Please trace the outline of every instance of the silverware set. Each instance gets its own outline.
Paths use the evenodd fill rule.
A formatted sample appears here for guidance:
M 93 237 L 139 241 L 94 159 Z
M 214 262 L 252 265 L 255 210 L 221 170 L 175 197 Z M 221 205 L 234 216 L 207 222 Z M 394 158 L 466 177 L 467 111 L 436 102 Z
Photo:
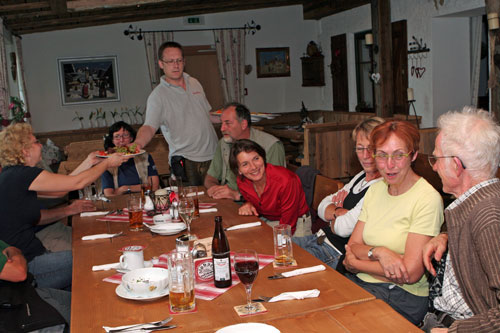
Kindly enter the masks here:
M 128 326 L 123 328 L 117 329 L 111 329 L 107 331 L 111 333 L 120 332 L 126 332 L 132 330 L 138 330 L 139 328 L 137 327 L 148 325 L 152 326 L 154 327 L 142 328 L 139 329 L 143 331 L 149 331 L 164 330 L 174 328 L 176 327 L 176 325 L 172 325 L 162 326 L 169 322 L 173 319 L 172 317 L 168 317 L 160 321 L 157 321 L 145 323 L 136 324 Z

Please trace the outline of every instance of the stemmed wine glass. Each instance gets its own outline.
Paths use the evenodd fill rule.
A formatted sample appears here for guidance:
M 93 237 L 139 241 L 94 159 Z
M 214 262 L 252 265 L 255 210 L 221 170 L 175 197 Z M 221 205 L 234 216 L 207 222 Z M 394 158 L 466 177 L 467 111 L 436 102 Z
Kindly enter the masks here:
M 191 198 L 186 197 L 182 197 L 179 201 L 179 207 L 178 205 L 179 214 L 183 221 L 186 223 L 188 231 L 187 234 L 189 236 L 190 240 L 195 239 L 195 236 L 191 235 L 191 222 L 194 216 L 195 207 L 194 202 Z
M 257 255 L 256 251 L 249 249 L 244 249 L 235 253 L 234 258 L 234 269 L 238 276 L 240 280 L 244 285 L 246 290 L 247 302 L 243 312 L 246 314 L 251 314 L 257 310 L 257 307 L 251 301 L 251 292 L 253 283 L 257 276 L 258 275 L 259 267 L 258 255 Z

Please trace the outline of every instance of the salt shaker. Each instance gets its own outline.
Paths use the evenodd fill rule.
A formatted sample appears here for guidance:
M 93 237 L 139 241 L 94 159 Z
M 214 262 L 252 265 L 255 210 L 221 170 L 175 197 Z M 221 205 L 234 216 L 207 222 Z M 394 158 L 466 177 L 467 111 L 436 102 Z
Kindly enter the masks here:
M 179 219 L 178 202 L 177 200 L 174 200 L 171 205 L 170 210 L 170 214 L 173 220 L 174 219 Z

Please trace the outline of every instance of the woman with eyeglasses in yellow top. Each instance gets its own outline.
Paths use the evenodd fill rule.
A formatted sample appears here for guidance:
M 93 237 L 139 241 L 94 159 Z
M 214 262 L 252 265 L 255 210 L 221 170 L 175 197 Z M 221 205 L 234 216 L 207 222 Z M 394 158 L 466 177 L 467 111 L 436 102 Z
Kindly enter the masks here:
M 110 196 L 117 195 L 129 192 L 141 192 L 141 184 L 147 184 L 154 191 L 158 189 L 159 185 L 159 177 L 153 159 L 148 153 L 135 156 L 128 161 L 117 168 L 110 169 L 104 173 L 101 177 L 103 192 L 105 196 Z M 106 151 L 115 147 L 125 147 L 135 140 L 136 132 L 127 122 L 119 121 L 110 126 L 109 131 L 104 142 L 104 148 Z
M 388 121 L 374 128 L 371 135 L 370 143 L 377 168 L 384 180 L 370 186 L 365 196 L 362 211 L 346 248 L 345 268 L 353 274 L 348 274 L 349 278 L 365 289 L 386 302 L 412 323 L 418 324 L 426 314 L 428 302 L 428 285 L 424 270 L 422 255 L 423 247 L 431 238 L 439 233 L 443 218 L 443 206 L 441 196 L 428 182 L 413 171 L 411 164 L 417 157 L 420 137 L 418 130 L 411 124 L 405 121 Z

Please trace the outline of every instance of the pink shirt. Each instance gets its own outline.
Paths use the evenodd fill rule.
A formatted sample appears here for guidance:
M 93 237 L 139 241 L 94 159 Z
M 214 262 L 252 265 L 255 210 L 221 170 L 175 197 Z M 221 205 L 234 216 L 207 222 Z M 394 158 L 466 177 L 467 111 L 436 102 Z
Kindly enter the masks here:
M 245 200 L 253 204 L 259 214 L 270 220 L 275 221 L 279 220 L 280 224 L 289 224 L 292 228 L 292 234 L 295 232 L 297 219 L 309 211 L 305 196 L 300 180 L 296 174 L 289 170 L 283 167 L 273 165 L 268 163 L 266 167 L 266 185 L 260 199 L 255 190 L 252 181 L 242 176 L 237 176 L 237 182 L 239 190 Z

